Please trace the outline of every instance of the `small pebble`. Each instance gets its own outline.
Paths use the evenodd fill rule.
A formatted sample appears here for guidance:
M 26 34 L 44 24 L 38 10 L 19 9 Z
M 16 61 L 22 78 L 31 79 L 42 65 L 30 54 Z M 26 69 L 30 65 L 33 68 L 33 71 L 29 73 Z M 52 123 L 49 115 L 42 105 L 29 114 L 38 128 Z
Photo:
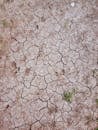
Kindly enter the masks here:
M 71 2 L 71 6 L 74 7 L 75 6 L 75 2 Z

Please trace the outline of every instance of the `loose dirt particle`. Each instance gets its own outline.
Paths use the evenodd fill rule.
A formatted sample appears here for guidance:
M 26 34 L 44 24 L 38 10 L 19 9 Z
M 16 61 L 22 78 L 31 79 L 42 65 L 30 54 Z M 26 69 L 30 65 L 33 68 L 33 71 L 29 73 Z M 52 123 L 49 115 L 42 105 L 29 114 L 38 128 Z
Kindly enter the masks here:
M 14 60 L 12 63 L 12 66 L 15 70 L 17 67 L 16 62 Z
M 29 75 L 31 69 L 30 68 L 26 68 L 25 73 L 25 75 Z
M 56 106 L 52 107 L 49 107 L 48 109 L 48 113 L 51 114 L 55 112 L 55 114 L 58 110 Z

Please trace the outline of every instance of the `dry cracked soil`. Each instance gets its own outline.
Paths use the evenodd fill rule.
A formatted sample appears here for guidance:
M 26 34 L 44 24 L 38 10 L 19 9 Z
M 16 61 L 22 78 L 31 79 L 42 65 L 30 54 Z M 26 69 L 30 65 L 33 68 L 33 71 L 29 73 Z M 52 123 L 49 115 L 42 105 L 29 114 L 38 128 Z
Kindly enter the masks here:
M 0 0 L 0 130 L 98 130 L 98 0 Z

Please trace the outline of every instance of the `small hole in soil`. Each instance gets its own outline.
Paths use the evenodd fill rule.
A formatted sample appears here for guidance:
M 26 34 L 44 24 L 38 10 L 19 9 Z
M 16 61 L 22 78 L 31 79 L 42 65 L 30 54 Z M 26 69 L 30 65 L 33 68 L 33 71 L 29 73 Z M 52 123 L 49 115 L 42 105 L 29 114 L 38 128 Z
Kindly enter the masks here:
M 36 28 L 39 29 L 39 26 L 37 25 L 36 24 Z
M 10 3 L 14 1 L 15 0 L 5 0 L 6 3 Z
M 9 108 L 9 104 L 5 107 L 8 108 Z

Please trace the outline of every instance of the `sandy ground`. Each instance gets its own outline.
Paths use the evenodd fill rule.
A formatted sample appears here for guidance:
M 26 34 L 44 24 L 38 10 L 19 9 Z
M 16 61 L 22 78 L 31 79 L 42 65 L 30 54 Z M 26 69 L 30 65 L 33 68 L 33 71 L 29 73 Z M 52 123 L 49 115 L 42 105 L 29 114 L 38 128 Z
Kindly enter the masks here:
M 98 0 L 0 0 L 0 130 L 98 130 Z

